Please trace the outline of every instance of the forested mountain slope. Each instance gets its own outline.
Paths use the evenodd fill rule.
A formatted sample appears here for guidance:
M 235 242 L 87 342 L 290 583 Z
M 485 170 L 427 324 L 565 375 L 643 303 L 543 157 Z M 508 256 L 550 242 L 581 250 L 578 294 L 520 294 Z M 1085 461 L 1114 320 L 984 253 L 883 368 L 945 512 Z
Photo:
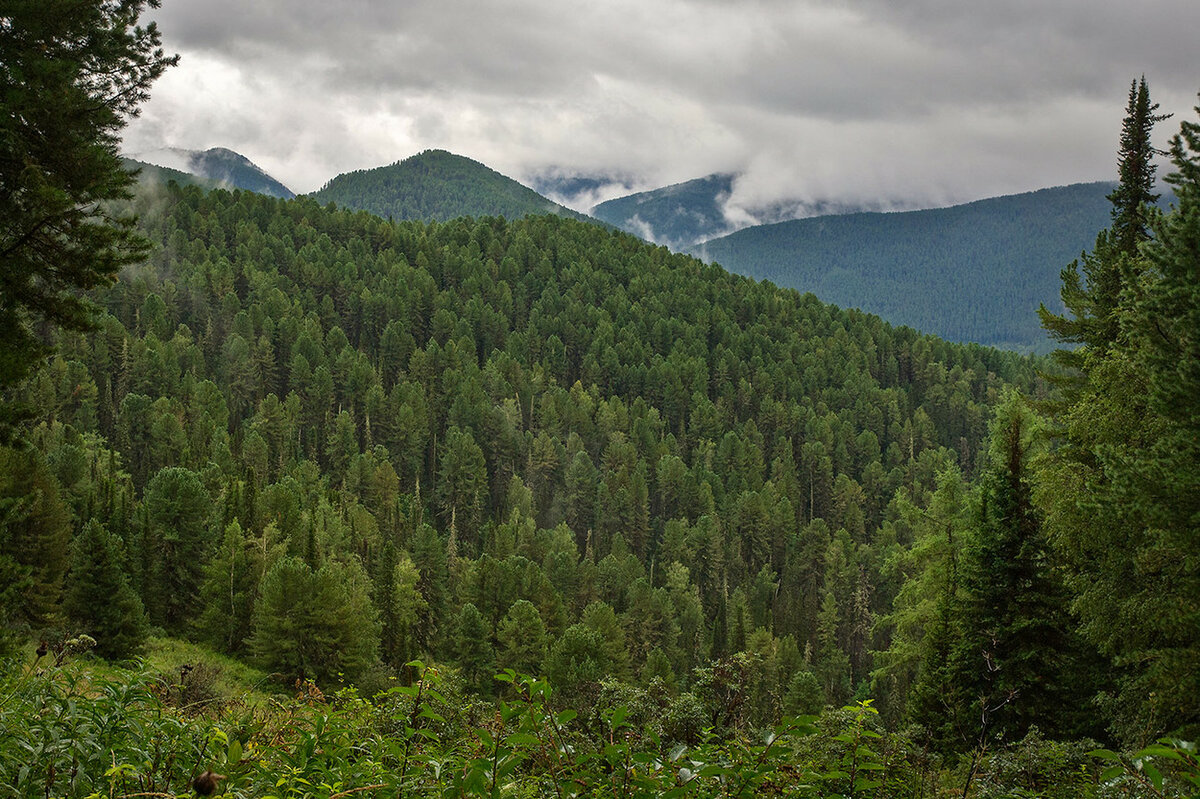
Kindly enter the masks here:
M 843 702 L 870 674 L 873 619 L 889 609 L 899 583 L 885 565 L 914 534 L 895 503 L 926 496 L 942 470 L 976 470 L 992 405 L 1007 380 L 1032 388 L 1034 363 L 1009 353 L 941 342 L 680 256 L 589 224 L 553 217 L 397 224 L 316 204 L 188 187 L 142 207 L 143 226 L 161 247 L 151 261 L 96 296 L 105 310 L 95 335 L 64 335 L 59 354 L 29 387 L 27 398 L 42 411 L 38 454 L 11 454 L 62 513 L 38 535 L 60 542 L 72 535 L 112 536 L 152 626 L 201 638 L 283 674 L 362 680 L 419 654 L 457 664 L 470 685 L 489 692 L 496 663 L 547 674 L 566 691 L 603 675 L 659 674 L 685 685 L 708 659 L 754 647 L 777 652 L 757 713 L 769 718 L 796 672 L 808 674 L 819 701 Z
M 1111 206 L 1106 198 L 1114 184 L 1092 183 L 1059 187 L 939 209 L 891 213 L 867 213 L 803 219 L 742 230 L 694 248 L 697 253 L 736 272 L 816 294 L 822 300 L 875 313 L 896 324 L 903 324 L 955 341 L 969 341 L 1016 349 L 1048 349 L 1049 341 L 1035 312 L 1040 303 L 1059 309 L 1060 270 L 1094 244 L 1097 233 L 1109 224 Z
M 586 219 L 583 215 L 556 204 L 523 185 L 474 160 L 440 150 L 429 150 L 387 166 L 345 173 L 332 179 L 311 196 L 322 204 L 332 202 L 347 208 L 366 210 L 385 218 L 398 220 L 443 221 L 462 216 L 502 216 L 513 220 L 529 215 L 556 214 Z
M 221 147 L 217 147 L 202 151 L 177 148 L 165 148 L 136 155 L 136 159 L 168 169 L 189 173 L 226 188 L 246 190 L 286 199 L 294 197 L 295 193 L 240 153 Z

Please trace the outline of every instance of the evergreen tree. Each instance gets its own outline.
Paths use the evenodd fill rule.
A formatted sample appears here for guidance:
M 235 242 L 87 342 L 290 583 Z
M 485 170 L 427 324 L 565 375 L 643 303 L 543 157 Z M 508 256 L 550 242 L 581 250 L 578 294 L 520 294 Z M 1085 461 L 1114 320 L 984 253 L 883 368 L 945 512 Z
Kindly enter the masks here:
M 263 578 L 260 599 L 256 607 L 250 649 L 263 666 L 292 678 L 311 679 L 319 682 L 352 681 L 377 662 L 379 637 L 377 613 L 370 601 L 369 579 L 356 562 L 329 560 L 315 571 L 299 558 L 283 557 L 275 563 Z
M 958 637 L 948 657 L 952 690 L 964 700 L 957 709 L 962 740 L 973 742 L 988 734 L 1018 741 L 1035 725 L 1049 735 L 1067 737 L 1096 731 L 1077 727 L 1080 711 L 1095 692 L 1096 680 L 1091 676 L 1098 664 L 1088 660 L 1067 610 L 1069 600 L 1032 498 L 1032 448 L 1038 437 L 1035 418 L 1020 396 L 1012 393 L 996 411 L 988 471 L 982 481 L 978 529 L 974 532 L 962 572 L 963 599 L 956 615 Z
M 122 559 L 118 541 L 97 521 L 89 520 L 72 543 L 71 564 L 65 587 L 64 610 L 70 628 L 89 635 L 97 641 L 96 653 L 110 660 L 125 659 L 138 654 L 147 636 L 148 624 L 142 603 L 131 587 L 121 564 Z
M 259 580 L 265 569 L 264 555 L 248 541 L 238 520 L 234 519 L 226 526 L 221 544 L 205 568 L 204 580 L 199 595 L 201 611 L 197 624 L 197 630 L 201 637 L 220 651 L 232 654 L 243 653 L 250 633 Z M 277 556 L 276 552 L 266 556 Z
M 1153 159 L 1160 153 L 1153 147 L 1151 138 L 1154 125 L 1172 116 L 1154 114 L 1160 105 L 1150 103 L 1148 87 L 1144 75 L 1139 81 L 1132 81 L 1121 135 L 1118 159 L 1118 187 L 1107 197 L 1113 203 L 1111 232 L 1117 252 L 1130 257 L 1136 257 L 1140 244 L 1150 239 L 1154 205 L 1160 196 L 1154 192 L 1156 168 Z M 1104 299 L 1115 306 L 1116 296 L 1111 294 Z
M 535 605 L 524 599 L 514 602 L 501 622 L 498 632 L 498 638 L 500 646 L 499 663 L 504 668 L 511 668 L 521 673 L 535 675 L 540 673 L 547 651 L 545 628 L 542 618 Z
M 1200 147 L 1200 124 L 1185 120 L 1171 147 L 1177 206 L 1154 223 L 1154 239 L 1141 247 L 1137 282 L 1124 293 L 1119 319 L 1123 336 L 1111 350 L 1084 353 L 1086 379 L 1056 418 L 1063 424 L 1062 443 L 1041 469 L 1038 500 L 1046 515 L 1046 526 L 1067 566 L 1067 576 L 1085 636 L 1116 664 L 1119 686 L 1108 712 L 1119 735 L 1134 742 L 1200 722 L 1200 644 L 1200 572 L 1192 556 L 1200 513 L 1200 428 L 1196 397 L 1200 381 L 1200 353 L 1194 333 L 1200 323 Z
M 197 597 L 202 582 L 210 544 L 208 523 L 211 510 L 211 500 L 197 474 L 181 466 L 161 469 L 150 481 L 144 494 L 145 528 L 141 544 L 148 568 L 143 587 L 143 597 L 152 623 L 175 633 L 181 632 L 197 612 Z
M 468 686 L 475 692 L 486 696 L 491 694 L 496 666 L 494 649 L 491 642 L 484 619 L 474 604 L 466 603 L 459 612 L 456 635 L 456 655 L 459 667 Z
M 9 388 L 23 379 L 45 348 L 34 327 L 42 321 L 72 329 L 86 329 L 90 322 L 88 303 L 68 292 L 111 281 L 121 266 L 139 260 L 148 249 L 147 242 L 133 231 L 130 217 L 114 217 L 106 202 L 127 197 L 133 178 L 123 170 L 117 151 L 120 131 L 128 117 L 135 115 L 155 79 L 178 58 L 164 56 L 155 24 L 137 26 L 147 0 L 119 0 L 103 3 L 86 0 L 23 0 L 6 4 L 0 35 L 0 51 L 5 55 L 0 75 L 0 179 L 0 219 L 4 219 L 0 241 L 0 390 Z M 21 414 L 7 402 L 0 404 L 0 440 L 11 435 L 11 425 Z
M 1062 271 L 1061 297 L 1070 317 L 1053 314 L 1043 306 L 1038 310 L 1043 326 L 1056 340 L 1104 350 L 1114 344 L 1120 333 L 1119 305 L 1124 291 L 1136 278 L 1138 251 L 1141 244 L 1150 238 L 1150 224 L 1158 196 L 1154 191 L 1156 169 L 1154 159 L 1157 152 L 1151 144 L 1152 127 L 1170 115 L 1155 115 L 1158 104 L 1151 104 L 1145 77 L 1132 83 L 1121 136 L 1118 158 L 1119 185 L 1108 197 L 1112 205 L 1112 226 L 1099 234 L 1093 252 L 1083 254 L 1083 282 L 1080 277 L 1078 263 L 1073 263 Z M 1067 366 L 1078 368 L 1084 364 L 1080 353 L 1061 349 L 1055 356 Z

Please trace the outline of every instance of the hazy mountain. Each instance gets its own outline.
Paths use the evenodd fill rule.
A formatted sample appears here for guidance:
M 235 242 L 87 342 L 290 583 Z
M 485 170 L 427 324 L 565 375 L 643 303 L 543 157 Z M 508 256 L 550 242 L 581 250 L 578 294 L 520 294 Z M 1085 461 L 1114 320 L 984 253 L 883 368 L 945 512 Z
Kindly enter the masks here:
M 219 187 L 219 183 L 210 179 L 194 174 L 167 167 L 141 161 L 126 157 L 122 159 L 124 168 L 128 171 L 136 171 L 139 183 L 166 183 L 172 180 L 181 186 L 196 185 L 206 189 Z
M 645 239 L 678 250 L 684 250 L 702 241 L 727 234 L 748 226 L 827 214 L 875 210 L 891 210 L 895 203 L 842 203 L 825 200 L 779 200 L 768 204 L 747 206 L 729 201 L 735 196 L 736 174 L 713 174 L 685 182 L 617 198 L 596 205 L 591 211 L 593 216 Z
M 345 173 L 332 179 L 311 196 L 323 203 L 332 202 L 344 207 L 364 210 L 397 220 L 446 220 L 462 216 L 501 216 L 514 220 L 529 215 L 554 214 L 586 219 L 587 217 L 551 201 L 529 188 L 474 160 L 441 150 L 429 150 L 387 166 Z
M 244 156 L 229 149 L 218 147 L 202 151 L 174 148 L 166 148 L 135 154 L 131 157 L 139 161 L 209 179 L 228 188 L 235 188 L 283 198 L 291 198 L 297 195 Z
M 896 324 L 904 324 L 955 341 L 969 341 L 1017 349 L 1048 350 L 1049 342 L 1035 312 L 1040 302 L 1059 310 L 1060 270 L 1093 245 L 1098 232 L 1109 225 L 1111 205 L 1106 198 L 1114 184 L 1100 182 L 1066 186 L 984 200 L 946 208 L 892 213 L 862 213 L 818 217 L 748 228 L 692 248 L 696 254 L 736 272 L 813 293 L 822 300 L 875 313 Z
M 585 213 L 603 201 L 629 194 L 637 183 L 632 177 L 615 174 L 580 174 L 556 168 L 550 168 L 527 176 L 525 182 L 540 194 L 558 203 Z

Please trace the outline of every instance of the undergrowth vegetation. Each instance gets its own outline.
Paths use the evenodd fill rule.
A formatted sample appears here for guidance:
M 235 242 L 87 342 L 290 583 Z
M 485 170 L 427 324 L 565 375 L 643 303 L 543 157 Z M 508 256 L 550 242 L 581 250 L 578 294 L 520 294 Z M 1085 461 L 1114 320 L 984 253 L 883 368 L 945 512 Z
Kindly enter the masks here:
M 212 792 L 234 797 L 321 798 L 403 796 L 612 796 L 1010 797 L 1194 796 L 1200 787 L 1200 772 L 1192 745 L 1166 741 L 1132 755 L 1045 740 L 1035 731 L 1019 742 L 949 764 L 921 744 L 921 729 L 885 732 L 870 701 L 761 728 L 732 723 L 723 702 L 734 701 L 745 686 L 725 685 L 684 709 L 655 683 L 640 689 L 606 681 L 593 702 L 577 710 L 560 707 L 548 682 L 509 670 L 497 675 L 499 700 L 485 703 L 465 693 L 459 673 L 413 661 L 407 666 L 411 679 L 366 699 L 353 688 L 326 695 L 312 683 L 300 683 L 294 695 L 250 702 L 245 695 L 220 695 L 207 702 L 192 701 L 181 681 L 148 666 L 123 671 L 80 656 L 11 667 L 0 681 L 0 797 L 170 797 Z M 678 723 L 690 713 L 697 726 Z

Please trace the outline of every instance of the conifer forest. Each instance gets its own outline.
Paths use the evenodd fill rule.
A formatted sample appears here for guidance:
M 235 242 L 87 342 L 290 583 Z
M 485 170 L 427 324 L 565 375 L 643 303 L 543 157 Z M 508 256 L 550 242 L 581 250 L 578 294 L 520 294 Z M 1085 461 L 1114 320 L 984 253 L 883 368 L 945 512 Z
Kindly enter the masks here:
M 467 796 L 1190 797 L 1200 792 L 1200 112 L 1168 119 L 1151 100 L 1147 78 L 1133 81 L 1114 149 L 1111 224 L 1076 262 L 1061 264 L 1061 305 L 1040 308 L 1041 325 L 1061 349 L 1046 357 L 950 342 L 647 243 L 576 213 L 486 213 L 497 187 L 441 154 L 421 174 L 420 195 L 466 216 L 393 218 L 303 195 L 292 199 L 131 172 L 117 156 L 120 129 L 173 62 L 140 0 L 21 2 L 0 8 L 0 797 L 304 797 Z M 330 184 L 347 197 L 390 190 L 353 172 Z M 1163 168 L 1170 201 L 1161 203 L 1152 131 L 1171 136 Z M 372 200 L 412 208 L 421 197 Z

